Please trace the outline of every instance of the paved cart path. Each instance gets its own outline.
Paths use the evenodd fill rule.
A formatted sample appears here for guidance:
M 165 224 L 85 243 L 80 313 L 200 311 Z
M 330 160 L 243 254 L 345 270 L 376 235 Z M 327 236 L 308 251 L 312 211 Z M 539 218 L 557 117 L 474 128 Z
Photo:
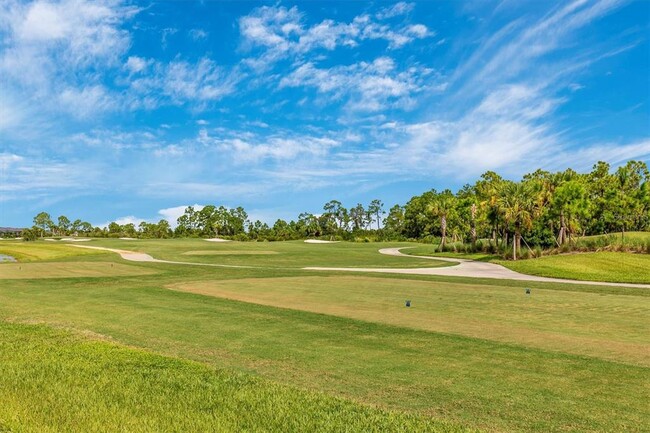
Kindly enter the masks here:
M 415 268 L 409 269 L 395 268 L 391 269 L 385 268 L 346 268 L 314 267 L 304 268 L 310 270 L 390 273 L 421 275 L 434 275 L 458 277 L 485 278 L 530 281 L 553 282 L 575 284 L 611 286 L 650 288 L 650 284 L 618 283 L 609 282 L 585 281 L 544 277 L 522 274 L 511 270 L 497 264 L 464 259 L 441 257 L 407 255 L 401 252 L 399 248 L 385 248 L 378 251 L 382 254 L 401 257 L 436 260 L 456 263 L 456 266 L 429 268 Z
M 418 275 L 438 275 L 443 276 L 500 279 L 527 281 L 554 282 L 559 283 L 608 286 L 632 287 L 641 288 L 650 288 L 650 284 L 617 283 L 611 282 L 585 281 L 544 277 L 522 274 L 508 269 L 498 264 L 462 259 L 441 257 L 406 255 L 400 251 L 401 248 L 386 248 L 378 250 L 380 254 L 402 257 L 443 261 L 457 263 L 453 266 L 430 268 L 362 268 L 340 267 L 306 267 L 301 269 L 313 271 L 334 271 L 405 274 Z M 138 262 L 150 262 L 182 265 L 233 268 L 263 268 L 259 267 L 240 265 L 230 265 L 172 261 L 156 259 L 145 253 L 110 248 L 81 245 L 70 245 L 75 247 L 109 251 L 120 254 L 123 259 Z
M 207 263 L 185 262 L 164 260 L 156 259 L 145 253 L 136 252 L 125 250 L 101 247 L 81 245 L 71 245 L 72 247 L 109 251 L 119 254 L 122 258 L 129 261 L 161 263 L 196 266 L 222 267 L 227 268 L 254 268 L 250 266 L 240 265 L 235 265 L 213 264 Z

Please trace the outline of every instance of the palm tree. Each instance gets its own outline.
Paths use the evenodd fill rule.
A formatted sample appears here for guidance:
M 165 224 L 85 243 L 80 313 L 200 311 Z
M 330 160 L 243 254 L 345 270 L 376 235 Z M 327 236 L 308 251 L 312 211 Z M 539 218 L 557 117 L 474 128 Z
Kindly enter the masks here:
M 456 198 L 450 190 L 445 190 L 435 196 L 432 202 L 428 204 L 427 210 L 436 217 L 440 218 L 441 234 L 441 241 L 439 249 L 442 252 L 444 248 L 446 240 L 447 224 L 449 215 L 456 210 Z
M 498 200 L 504 181 L 496 172 L 489 171 L 482 175 L 480 180 L 476 184 L 476 190 L 480 205 L 486 217 L 492 228 L 492 242 L 497 246 L 497 234 L 501 222 L 501 218 Z
M 499 206 L 503 214 L 506 223 L 512 225 L 514 230 L 513 249 L 513 260 L 517 260 L 517 252 L 520 247 L 520 242 L 522 230 L 531 228 L 536 211 L 535 200 L 535 192 L 529 183 L 525 182 L 516 183 L 511 182 L 504 185 L 501 196 L 499 199 Z
M 471 224 L 470 230 L 471 234 L 472 250 L 475 250 L 476 246 L 477 231 L 476 230 L 476 219 L 477 207 L 476 203 L 472 203 L 470 210 Z

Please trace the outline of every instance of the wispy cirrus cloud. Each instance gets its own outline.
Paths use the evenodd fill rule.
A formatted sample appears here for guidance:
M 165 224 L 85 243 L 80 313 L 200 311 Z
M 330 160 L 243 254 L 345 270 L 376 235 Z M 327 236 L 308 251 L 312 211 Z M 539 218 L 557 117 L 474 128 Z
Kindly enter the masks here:
M 330 68 L 319 68 L 310 62 L 301 65 L 280 81 L 280 88 L 287 87 L 313 87 L 321 94 L 325 95 L 332 100 L 338 101 L 347 96 L 347 107 L 358 111 L 378 111 L 391 106 L 406 107 L 412 102 L 415 95 L 425 90 L 440 90 L 444 88 L 444 83 L 432 84 L 427 86 L 428 79 L 432 77 L 434 71 L 428 68 L 418 67 L 412 67 L 404 71 L 397 71 L 394 61 L 388 57 L 380 57 L 371 62 L 362 62 L 346 66 L 338 66 Z
M 308 25 L 303 22 L 303 16 L 296 6 L 289 8 L 281 6 L 263 6 L 238 20 L 244 48 L 250 50 L 254 49 L 261 50 L 262 54 L 245 60 L 248 65 L 258 69 L 268 68 L 273 62 L 289 57 L 300 56 L 316 49 L 331 51 L 339 47 L 357 47 L 362 41 L 375 40 L 385 40 L 391 49 L 397 49 L 415 40 L 425 38 L 436 34 L 423 24 L 405 25 L 398 27 L 382 23 L 381 19 L 403 15 L 411 6 L 401 3 L 392 8 L 383 10 L 377 15 L 377 19 L 367 14 L 358 15 L 350 22 L 343 22 L 327 19 L 313 25 Z
M 206 103 L 217 101 L 235 92 L 237 83 L 243 79 L 243 75 L 220 66 L 211 59 L 204 57 L 193 63 L 178 59 L 168 63 L 158 62 L 152 60 L 129 57 L 125 67 L 131 71 L 126 83 L 131 92 L 129 96 L 134 107 L 143 106 L 148 109 L 160 105 L 178 105 L 189 104 L 199 108 L 204 107 Z
M 65 189 L 71 192 L 81 190 L 94 183 L 98 180 L 98 173 L 94 172 L 90 164 L 83 167 L 77 162 L 68 161 L 48 160 L 31 156 L 8 153 L 0 153 L 0 202 L 18 198 L 22 194 L 28 193 L 32 195 L 45 196 L 53 191 Z
M 593 62 L 598 57 L 591 52 L 593 48 L 577 51 L 573 50 L 570 55 L 562 54 L 569 52 L 562 49 L 569 44 L 578 44 L 577 35 L 580 30 L 594 21 L 603 17 L 625 4 L 626 0 L 607 0 L 593 1 L 576 0 L 566 3 L 562 3 L 536 21 L 531 21 L 520 18 L 515 19 L 482 41 L 467 61 L 458 67 L 450 78 L 452 85 L 460 87 L 461 93 L 465 95 L 517 80 L 528 80 L 535 79 L 544 81 L 549 75 L 557 76 L 559 71 L 565 70 L 572 71 L 571 66 L 576 63 L 583 67 L 589 65 L 589 59 L 583 58 L 586 50 Z M 539 60 L 553 53 L 558 57 L 543 62 Z
M 400 16 L 405 15 L 413 11 L 415 7 L 415 3 L 403 2 L 399 2 L 391 6 L 383 8 L 374 15 L 380 20 L 388 19 Z

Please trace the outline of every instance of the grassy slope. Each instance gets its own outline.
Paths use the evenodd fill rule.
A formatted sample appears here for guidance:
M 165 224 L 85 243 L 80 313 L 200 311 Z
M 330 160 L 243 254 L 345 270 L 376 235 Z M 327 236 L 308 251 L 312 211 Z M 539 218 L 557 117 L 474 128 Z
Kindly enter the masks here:
M 578 239 L 583 240 L 594 240 L 604 238 L 615 244 L 619 244 L 623 242 L 632 241 L 650 241 L 650 232 L 625 232 L 624 234 L 620 233 L 613 233 L 605 235 L 586 236 Z
M 417 246 L 419 247 L 405 249 L 401 252 L 410 255 L 433 256 L 463 258 L 497 263 L 518 272 L 531 275 L 588 281 L 597 281 L 650 284 L 650 255 L 618 252 L 596 252 L 555 255 L 532 259 L 514 261 L 506 260 L 499 260 L 497 256 L 485 254 L 437 253 L 432 246 Z
M 581 280 L 638 283 L 650 283 L 650 254 L 637 254 L 618 252 L 597 252 L 594 253 L 567 254 L 543 257 L 536 259 L 514 261 L 498 261 L 496 262 L 515 271 L 527 274 L 558 278 L 567 278 Z
M 232 372 L 216 371 L 200 364 L 165 357 L 104 342 L 82 339 L 67 333 L 39 326 L 0 323 L 0 431 L 21 432 L 134 432 L 286 432 L 290 431 L 349 432 L 460 432 L 466 429 L 412 414 L 390 412 L 319 394 L 302 391 Z
M 639 431 L 650 422 L 650 415 L 644 402 L 649 398 L 647 385 L 648 368 L 584 357 L 495 342 L 341 318 L 300 311 L 294 311 L 170 291 L 164 285 L 187 281 L 306 276 L 310 273 L 285 269 L 220 269 L 153 264 L 142 264 L 158 271 L 158 276 L 53 280 L 0 280 L 0 317 L 17 321 L 34 321 L 107 335 L 123 343 L 202 362 L 208 365 L 251 373 L 283 383 L 396 409 L 411 410 L 494 431 Z M 589 329 L 592 320 L 580 313 L 590 305 L 581 297 L 571 298 L 571 294 L 586 287 L 545 284 L 541 286 L 567 292 L 567 303 L 574 303 L 575 327 Z M 183 248 L 170 247 L 173 255 L 190 249 L 203 250 L 204 241 L 185 241 Z M 623 293 L 647 304 L 645 293 L 608 287 L 609 294 Z M 403 277 L 403 282 L 419 280 L 463 282 L 461 279 Z M 382 260 L 374 249 L 366 247 L 364 261 Z M 472 284 L 494 289 L 500 282 L 468 280 Z M 481 313 L 481 304 L 469 303 L 466 314 Z M 647 319 L 635 324 L 641 329 L 649 329 Z M 320 252 L 324 261 L 341 260 Z M 520 293 L 523 287 L 518 283 L 507 282 Z M 331 249 L 331 255 L 341 255 L 345 250 Z M 29 383 L 20 383 L 16 389 L 29 389 Z M 602 341 L 603 346 L 612 345 L 614 338 Z M 607 314 L 595 313 L 598 319 L 607 320 Z M 346 285 L 341 288 L 355 291 L 355 284 Z M 259 244 L 257 248 L 268 250 L 270 244 Z M 126 371 L 118 380 L 129 381 Z M 377 276 L 377 281 L 388 281 L 392 279 Z M 181 421 L 169 419 L 169 426 Z M 116 255 L 110 255 L 115 262 L 121 261 Z M 547 312 L 540 311 L 539 321 Z M 638 320 L 630 315 L 631 324 Z
M 354 276 L 331 276 L 325 277 L 258 278 L 216 281 L 186 282 L 169 286 L 173 289 L 261 304 L 326 314 L 431 331 L 450 333 L 546 349 L 650 366 L 650 346 L 645 329 L 638 326 L 650 317 L 650 299 L 623 295 L 606 295 L 537 289 L 529 297 L 519 288 L 473 284 L 443 283 Z M 412 308 L 404 308 L 404 299 L 412 300 Z

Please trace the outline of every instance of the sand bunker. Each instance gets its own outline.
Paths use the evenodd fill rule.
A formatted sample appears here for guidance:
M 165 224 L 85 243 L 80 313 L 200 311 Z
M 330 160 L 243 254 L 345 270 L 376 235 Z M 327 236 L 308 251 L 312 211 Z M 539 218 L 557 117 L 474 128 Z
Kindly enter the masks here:
M 121 237 L 118 239 L 123 240 L 127 240 L 131 241 L 132 240 L 138 240 L 137 238 L 125 237 Z
M 89 238 L 62 238 L 61 241 L 72 242 L 85 242 L 90 241 L 93 239 Z
M 54 242 L 57 240 L 53 239 L 51 239 L 47 238 L 49 239 L 44 239 L 44 241 Z
M 313 239 L 308 239 L 304 241 L 305 243 L 316 244 L 324 244 L 337 243 L 340 241 L 332 241 Z
M 227 239 L 217 238 L 212 238 L 208 239 L 204 239 L 205 241 L 212 242 L 229 242 L 231 241 Z

